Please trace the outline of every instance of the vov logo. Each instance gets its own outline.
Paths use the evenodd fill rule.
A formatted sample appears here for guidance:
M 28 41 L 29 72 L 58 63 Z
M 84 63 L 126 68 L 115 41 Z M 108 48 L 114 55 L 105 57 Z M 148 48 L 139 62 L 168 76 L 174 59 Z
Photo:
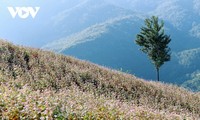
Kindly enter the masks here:
M 36 8 L 30 7 L 18 7 L 12 8 L 14 7 L 8 7 L 8 10 L 13 18 L 14 18 L 18 15 L 20 18 L 25 19 L 29 17 L 31 14 L 32 19 L 33 17 L 34 19 L 37 14 L 40 8 L 41 7 L 34 7 Z

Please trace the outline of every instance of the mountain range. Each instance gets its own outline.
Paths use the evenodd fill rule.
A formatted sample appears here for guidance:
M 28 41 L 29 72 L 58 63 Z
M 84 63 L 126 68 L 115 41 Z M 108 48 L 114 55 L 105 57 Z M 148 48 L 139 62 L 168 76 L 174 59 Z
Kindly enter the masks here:
M 154 69 L 152 64 L 151 64 L 146 56 L 140 52 L 137 46 L 134 41 L 136 34 L 140 31 L 140 27 L 144 24 L 143 20 L 154 12 L 149 12 L 149 14 L 140 14 L 136 12 L 123 12 L 124 14 L 109 19 L 103 22 L 96 24 L 90 26 L 80 31 L 54 41 L 42 47 L 44 49 L 50 50 L 68 55 L 74 56 L 78 58 L 91 61 L 95 63 L 117 69 L 121 69 L 128 72 L 140 77 L 147 79 L 155 79 Z M 172 8 L 166 10 L 166 13 L 162 14 L 155 12 L 161 18 L 165 21 L 165 27 L 166 33 L 170 35 L 172 39 L 170 46 L 172 50 L 172 60 L 161 68 L 161 74 L 163 82 L 175 83 L 179 85 L 189 86 L 186 81 L 194 78 L 190 76 L 200 68 L 196 65 L 198 60 L 199 53 L 195 51 L 198 51 L 200 43 L 200 41 L 198 38 L 198 25 L 194 22 L 196 18 L 189 17 L 183 20 L 181 18 L 187 13 L 179 6 L 175 4 Z M 186 87 L 193 90 L 198 91 L 197 87 L 200 85 L 195 83 L 194 87 Z M 161 4 L 166 7 L 169 5 L 173 5 L 174 2 L 165 2 Z M 173 16 L 177 13 L 179 16 L 175 19 L 167 16 Z M 164 7 L 158 7 L 155 11 L 160 11 L 160 9 Z M 177 11 L 174 13 L 170 12 L 173 10 Z M 196 15 L 195 11 L 192 15 Z M 169 15 L 163 17 L 164 14 Z M 185 20 L 190 20 L 190 24 L 188 21 Z M 123 11 L 127 10 L 123 8 Z M 169 13 L 173 15 L 167 14 Z
M 144 25 L 144 19 L 155 15 L 165 22 L 165 30 L 166 34 L 170 35 L 172 40 L 170 44 L 172 58 L 170 62 L 168 62 L 161 67 L 161 79 L 163 82 L 174 83 L 195 91 L 199 91 L 199 79 L 198 74 L 199 68 L 198 63 L 199 59 L 200 37 L 200 0 L 194 0 L 190 1 L 186 0 L 156 0 L 152 1 L 144 0 L 120 0 L 116 1 L 112 0 L 77 0 L 75 1 L 65 0 L 57 2 L 50 1 L 50 7 L 48 8 L 41 4 L 41 10 L 35 20 L 29 20 L 23 21 L 10 19 L 6 25 L 5 29 L 1 30 L 0 35 L 7 38 L 12 41 L 11 37 L 16 44 L 28 45 L 28 46 L 41 48 L 47 50 L 51 50 L 60 53 L 73 56 L 82 59 L 94 62 L 94 63 L 102 65 L 127 72 L 148 80 L 155 80 L 155 72 L 154 67 L 148 59 L 147 56 L 140 51 L 138 46 L 134 42 L 136 34 L 140 32 L 140 28 Z M 13 28 L 14 25 L 17 25 L 17 28 Z M 13 31 L 13 29 L 17 29 L 17 31 Z

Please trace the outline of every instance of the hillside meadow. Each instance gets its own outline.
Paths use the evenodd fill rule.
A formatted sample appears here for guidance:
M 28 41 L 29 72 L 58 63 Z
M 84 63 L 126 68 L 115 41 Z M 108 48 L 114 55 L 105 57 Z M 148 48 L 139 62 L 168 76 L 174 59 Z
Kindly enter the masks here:
M 107 120 L 123 119 L 146 120 L 160 119 L 165 120 L 198 120 L 200 117 L 200 93 L 194 93 L 179 87 L 173 85 L 150 81 L 146 81 L 138 78 L 132 75 L 107 68 L 86 61 L 82 61 L 71 57 L 53 53 L 53 52 L 44 51 L 37 49 L 17 46 L 0 39 L 0 119 L 10 119 L 14 120 L 25 119 L 41 119 L 45 120 L 52 119 L 63 120 L 67 119 L 71 120 L 73 119 L 94 120 L 98 119 Z

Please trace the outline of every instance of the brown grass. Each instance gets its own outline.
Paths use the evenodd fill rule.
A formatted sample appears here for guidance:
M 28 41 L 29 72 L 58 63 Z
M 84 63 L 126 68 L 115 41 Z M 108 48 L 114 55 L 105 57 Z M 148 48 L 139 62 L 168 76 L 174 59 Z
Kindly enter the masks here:
M 38 50 L 39 49 L 26 48 L 13 45 L 4 41 L 0 41 L 0 77 L 2 89 L 11 89 L 11 91 L 5 90 L 7 97 L 5 94 L 0 96 L 2 100 L 3 100 L 10 95 L 16 96 L 9 101 L 17 99 L 16 94 L 22 94 L 21 90 L 30 91 L 34 93 L 24 93 L 34 97 L 34 94 L 37 94 L 39 98 L 38 102 L 46 101 L 51 102 L 51 108 L 55 110 L 57 109 L 53 103 L 59 103 L 63 109 L 58 111 L 63 114 L 63 119 L 71 116 L 75 118 L 80 118 L 88 115 L 89 117 L 93 116 L 95 119 L 99 118 L 98 115 L 103 118 L 120 118 L 120 116 L 125 119 L 182 119 L 186 118 L 191 119 L 198 119 L 200 114 L 200 97 L 199 93 L 193 93 L 176 86 L 151 81 L 149 82 L 135 77 L 135 76 L 117 71 L 106 68 L 84 61 L 79 60 L 62 55 L 55 54 L 51 52 Z M 64 107 L 69 107 L 68 101 L 64 99 L 69 93 L 72 91 L 71 98 L 68 96 L 69 101 L 78 100 L 77 104 L 84 103 L 88 105 L 83 106 L 84 112 L 80 110 L 75 110 L 77 108 L 73 108 L 72 112 L 65 113 Z M 17 115 L 20 116 L 20 112 L 25 108 L 22 106 L 22 110 L 18 110 Z M 114 108 L 110 107 L 102 108 L 102 106 L 110 106 L 106 104 L 110 104 Z M 5 111 L 1 109 L 0 113 L 3 117 Z M 94 107 L 89 106 L 91 102 L 95 102 Z M 12 108 L 12 105 L 5 103 L 9 106 L 6 110 Z M 120 108 L 115 105 L 111 104 L 120 104 Z M 86 106 L 91 107 L 91 109 L 87 109 Z M 65 97 L 60 97 L 61 93 Z M 131 110 L 135 111 L 131 114 Z M 112 114 L 108 114 L 108 112 L 112 112 Z M 72 114 L 74 110 L 76 113 Z M 130 114 L 124 113 L 125 111 Z M 73 100 L 72 97 L 76 97 Z M 50 119 L 53 116 L 49 116 Z M 6 114 L 5 116 L 10 116 Z

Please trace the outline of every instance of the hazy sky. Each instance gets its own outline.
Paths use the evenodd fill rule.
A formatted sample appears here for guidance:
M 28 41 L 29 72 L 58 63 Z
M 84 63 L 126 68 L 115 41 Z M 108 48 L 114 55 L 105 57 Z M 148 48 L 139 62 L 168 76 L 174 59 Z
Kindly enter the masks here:
M 56 15 L 58 11 L 62 11 L 62 9 L 64 9 L 73 5 L 73 2 L 68 1 L 66 5 L 65 1 L 60 1 L 58 2 L 54 0 L 0 0 L 0 38 L 6 39 L 18 44 L 25 44 L 29 45 L 30 40 L 31 42 L 36 41 L 36 42 L 41 41 L 43 41 L 38 39 L 43 39 L 47 36 L 48 38 L 48 35 L 45 36 L 44 32 L 50 27 L 51 23 L 49 22 L 52 18 L 52 16 Z M 9 12 L 7 7 L 40 7 L 40 8 L 35 18 L 33 20 L 30 16 L 26 19 L 20 19 L 17 15 L 16 18 L 12 18 L 11 14 Z M 33 43 L 36 44 L 38 43 Z

